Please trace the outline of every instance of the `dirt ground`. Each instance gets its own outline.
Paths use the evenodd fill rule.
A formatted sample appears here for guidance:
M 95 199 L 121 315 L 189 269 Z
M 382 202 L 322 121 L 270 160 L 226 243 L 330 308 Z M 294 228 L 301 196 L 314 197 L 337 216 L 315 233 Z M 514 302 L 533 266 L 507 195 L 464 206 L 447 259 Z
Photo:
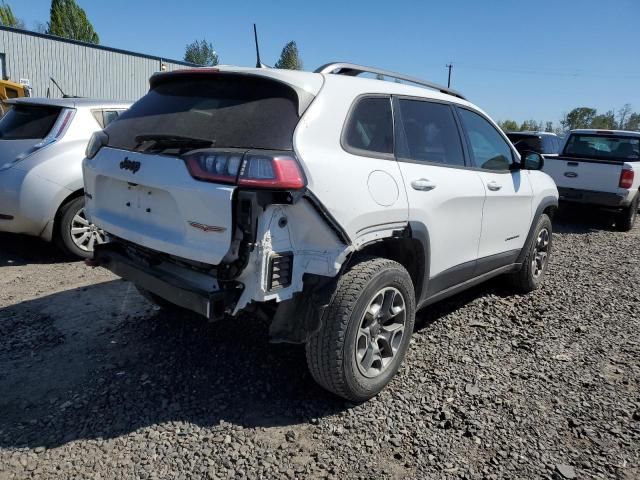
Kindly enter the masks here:
M 343 402 L 317 387 L 306 371 L 303 346 L 268 344 L 266 323 L 247 317 L 211 324 L 189 315 L 173 317 L 148 304 L 131 285 L 102 270 L 63 258 L 54 247 L 31 238 L 0 234 L 0 480 L 31 478 L 468 478 L 640 478 L 640 312 L 640 224 L 630 233 L 619 233 L 593 217 L 568 213 L 555 222 L 553 262 L 543 289 L 529 295 L 514 297 L 499 278 L 420 312 L 410 351 L 401 372 L 381 395 L 361 406 Z

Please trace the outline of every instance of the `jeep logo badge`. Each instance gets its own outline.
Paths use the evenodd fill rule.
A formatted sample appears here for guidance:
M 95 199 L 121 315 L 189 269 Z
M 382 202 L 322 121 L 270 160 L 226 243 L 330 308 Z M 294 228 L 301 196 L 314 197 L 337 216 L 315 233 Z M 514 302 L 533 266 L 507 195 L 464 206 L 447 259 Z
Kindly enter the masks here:
M 127 170 L 129 170 L 134 174 L 140 169 L 141 165 L 141 163 L 137 161 L 130 161 L 127 156 L 123 161 L 121 161 L 119 165 L 120 169 Z

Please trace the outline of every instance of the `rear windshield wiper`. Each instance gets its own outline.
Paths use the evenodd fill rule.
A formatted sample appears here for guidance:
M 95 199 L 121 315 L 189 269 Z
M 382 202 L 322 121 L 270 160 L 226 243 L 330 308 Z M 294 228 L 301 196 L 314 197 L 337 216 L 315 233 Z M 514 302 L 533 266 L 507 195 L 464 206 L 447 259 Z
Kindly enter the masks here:
M 134 149 L 138 150 L 140 146 L 147 142 L 151 142 L 151 144 L 143 150 L 162 150 L 172 148 L 177 148 L 181 149 L 186 148 L 193 148 L 191 149 L 211 147 L 215 141 L 207 139 L 168 134 L 140 134 L 135 137 L 136 145 Z

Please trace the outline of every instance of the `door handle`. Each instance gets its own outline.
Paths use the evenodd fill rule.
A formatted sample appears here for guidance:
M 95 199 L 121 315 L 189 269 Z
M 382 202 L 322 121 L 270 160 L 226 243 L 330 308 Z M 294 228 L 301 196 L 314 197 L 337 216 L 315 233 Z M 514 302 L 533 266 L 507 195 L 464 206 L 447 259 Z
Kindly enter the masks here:
M 503 186 L 494 181 L 492 181 L 487 184 L 488 189 L 492 191 L 497 191 L 501 189 L 502 187 Z
M 421 178 L 422 179 L 413 180 L 411 183 L 412 188 L 419 191 L 428 191 L 432 190 L 437 187 L 434 183 L 427 179 Z

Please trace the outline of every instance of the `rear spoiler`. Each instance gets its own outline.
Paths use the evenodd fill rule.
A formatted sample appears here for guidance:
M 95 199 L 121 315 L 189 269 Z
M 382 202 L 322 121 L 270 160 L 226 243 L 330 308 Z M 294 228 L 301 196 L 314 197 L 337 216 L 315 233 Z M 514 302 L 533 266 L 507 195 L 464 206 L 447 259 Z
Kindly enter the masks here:
M 149 80 L 150 88 L 153 89 L 165 82 L 177 78 L 188 76 L 200 77 L 209 75 L 213 78 L 220 75 L 255 77 L 268 82 L 283 84 L 294 90 L 298 99 L 298 114 L 300 118 L 316 96 L 313 94 L 289 82 L 275 78 L 257 69 L 254 71 L 237 71 L 223 70 L 213 67 L 201 67 L 197 68 L 179 69 L 168 72 L 158 72 L 153 74 Z

